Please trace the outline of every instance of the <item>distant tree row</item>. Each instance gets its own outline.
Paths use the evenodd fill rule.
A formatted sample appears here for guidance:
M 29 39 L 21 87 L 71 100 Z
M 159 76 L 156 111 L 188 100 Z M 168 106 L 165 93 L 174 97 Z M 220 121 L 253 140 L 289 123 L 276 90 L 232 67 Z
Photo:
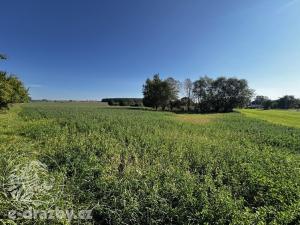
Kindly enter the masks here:
M 255 108 L 272 109 L 299 109 L 300 107 L 300 99 L 298 99 L 291 95 L 286 95 L 276 100 L 272 100 L 265 96 L 256 96 L 255 100 L 253 101 L 249 107 Z
M 234 108 L 247 106 L 250 103 L 253 96 L 253 90 L 249 88 L 247 81 L 243 79 L 220 77 L 216 79 L 213 79 L 206 76 L 199 79 L 193 82 L 189 79 L 187 79 L 182 83 L 171 77 L 162 80 L 157 73 L 152 79 L 147 79 L 143 87 L 143 93 L 144 97 L 143 102 L 145 106 L 152 107 L 156 109 L 160 108 L 163 110 L 167 109 L 171 110 L 184 107 L 188 111 L 195 111 L 203 113 L 214 112 L 231 112 Z M 180 99 L 178 97 L 181 87 L 185 93 L 185 97 Z
M 29 94 L 28 89 L 26 89 L 24 85 L 21 80 L 20 80 L 14 75 L 8 74 L 7 72 L 1 71 L 0 72 L 0 108 L 7 108 L 9 104 L 13 103 L 17 103 L 28 102 L 30 98 L 29 99 Z M 2 54 L 0 54 L 0 60 L 7 59 L 5 58 L 7 57 Z
M 105 98 L 100 101 L 105 102 L 106 102 L 111 106 L 142 106 L 143 104 L 143 99 L 141 98 Z

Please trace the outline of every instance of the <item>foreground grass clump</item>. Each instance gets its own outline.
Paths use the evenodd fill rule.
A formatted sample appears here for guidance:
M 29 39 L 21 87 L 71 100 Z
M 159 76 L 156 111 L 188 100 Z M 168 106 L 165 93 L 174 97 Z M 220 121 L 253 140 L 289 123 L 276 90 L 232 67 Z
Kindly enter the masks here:
M 48 166 L 50 175 L 54 177 L 57 188 L 63 183 L 63 194 L 53 200 L 53 204 L 62 208 L 85 209 L 93 209 L 93 220 L 79 223 L 114 224 L 277 224 L 298 224 L 300 217 L 300 177 L 299 173 L 300 163 L 300 129 L 275 125 L 236 113 L 205 116 L 202 124 L 201 115 L 194 115 L 189 119 L 169 113 L 135 110 L 123 108 L 102 108 L 95 104 L 49 104 L 27 104 L 19 107 L 0 118 L 1 122 L 1 157 L 0 171 L 6 171 L 7 165 L 33 159 L 39 160 Z M 1 195 L 0 216 L 5 219 L 6 211 L 13 206 L 7 197 Z M 68 224 L 67 220 L 59 220 L 54 223 Z M 6 174 L 2 172 L 0 176 L 3 181 Z M 41 209 L 50 205 L 40 205 Z
M 300 128 L 300 111 L 292 110 L 258 110 L 248 109 L 239 110 L 245 115 L 253 118 L 262 119 L 269 122 L 277 124 L 282 125 L 293 127 Z

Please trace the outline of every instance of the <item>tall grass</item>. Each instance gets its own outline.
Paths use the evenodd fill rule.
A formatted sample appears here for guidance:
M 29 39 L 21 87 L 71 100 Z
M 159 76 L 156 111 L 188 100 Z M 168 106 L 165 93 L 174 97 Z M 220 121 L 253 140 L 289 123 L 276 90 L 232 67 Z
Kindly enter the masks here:
M 12 117 L 9 124 L 1 125 L 1 159 L 0 170 L 4 171 L 8 163 L 13 164 L 23 160 L 37 159 L 48 166 L 50 175 L 55 177 L 58 187 L 63 182 L 63 195 L 55 199 L 55 204 L 62 208 L 93 209 L 93 221 L 83 221 L 79 223 L 114 224 L 265 224 L 296 224 L 300 218 L 300 156 L 300 129 L 274 125 L 236 113 L 217 116 L 216 120 L 200 124 L 181 119 L 169 113 L 124 109 L 102 108 L 95 104 L 52 104 L 25 104 L 20 111 L 6 115 Z M 1 217 L 5 218 L 6 212 L 11 206 L 10 200 L 2 196 L 0 205 Z M 66 224 L 68 221 L 59 220 L 54 223 Z M 1 178 L 5 179 L 5 173 L 1 172 Z M 8 118 L 0 118 L 1 122 Z

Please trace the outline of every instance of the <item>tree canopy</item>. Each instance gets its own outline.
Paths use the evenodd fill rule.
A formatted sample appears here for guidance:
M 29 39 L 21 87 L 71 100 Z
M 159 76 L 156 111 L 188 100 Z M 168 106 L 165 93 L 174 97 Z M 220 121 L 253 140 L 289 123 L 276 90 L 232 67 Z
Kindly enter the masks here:
M 20 103 L 29 101 L 29 93 L 28 89 L 26 89 L 22 81 L 17 78 L 17 76 L 6 73 L 8 72 L 0 71 L 0 108 L 9 106 L 8 105 L 8 104 L 13 103 Z M 0 59 L 6 59 L 5 55 L 1 54 L 0 55 Z
M 281 109 L 285 109 L 298 108 L 300 104 L 300 100 L 295 98 L 295 97 L 291 95 L 287 95 L 277 100 L 277 107 Z
M 172 78 L 171 77 L 164 80 L 160 79 L 159 74 L 155 74 L 152 80 L 147 78 L 146 82 L 143 87 L 143 92 L 144 96 L 143 103 L 145 106 L 152 107 L 156 109 L 160 106 L 163 110 L 167 107 L 170 106 L 170 103 L 178 98 L 179 88 L 179 82 Z
M 295 98 L 295 96 L 291 95 L 286 95 L 276 100 L 271 100 L 267 97 L 263 96 L 257 96 L 253 102 L 252 101 L 252 106 L 256 106 L 257 108 L 270 109 L 299 109 L 300 107 L 300 99 Z
M 254 92 L 249 88 L 246 80 L 242 79 L 220 77 L 214 80 L 206 76 L 199 79 L 193 82 L 189 79 L 184 80 L 183 85 L 185 96 L 182 100 L 177 99 L 180 89 L 180 82 L 171 77 L 164 80 L 160 79 L 159 75 L 155 74 L 152 79 L 147 79 L 143 89 L 144 98 L 143 101 L 145 106 L 156 108 L 161 107 L 163 110 L 167 107 L 172 110 L 174 108 L 179 108 L 186 105 L 189 112 L 192 102 L 193 104 L 193 108 L 200 112 L 230 112 L 237 107 L 244 107 L 250 102 Z
M 208 77 L 203 77 L 198 80 L 194 82 L 193 93 L 196 99 L 197 103 L 197 107 L 198 111 L 203 112 L 231 112 L 234 108 L 239 107 L 244 107 L 250 102 L 253 95 L 253 90 L 250 89 L 247 81 L 243 79 L 231 78 L 220 77 L 214 80 Z
M 143 104 L 143 99 L 141 98 L 105 98 L 100 101 L 105 102 L 109 103 L 108 104 L 108 105 L 115 106 L 142 106 Z
M 188 112 L 189 110 L 190 112 L 190 108 L 192 100 L 193 83 L 188 77 L 187 79 L 185 79 L 183 83 L 183 87 L 185 94 L 185 98 L 181 100 L 185 100 Z
M 29 100 L 29 96 L 28 89 L 26 89 L 24 85 L 16 76 L 10 75 L 6 72 L 0 71 L 0 107 L 6 107 L 11 103 L 17 103 L 28 102 Z

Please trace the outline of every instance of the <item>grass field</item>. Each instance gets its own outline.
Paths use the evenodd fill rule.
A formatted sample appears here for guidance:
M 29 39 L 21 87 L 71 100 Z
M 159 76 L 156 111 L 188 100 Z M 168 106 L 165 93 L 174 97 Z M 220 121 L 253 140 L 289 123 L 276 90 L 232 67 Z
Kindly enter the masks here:
M 284 110 L 258 110 L 246 109 L 242 109 L 244 110 L 240 110 L 240 112 L 247 116 L 254 118 L 261 119 L 265 120 L 272 123 L 283 125 L 293 127 L 300 128 L 300 111 Z
M 240 113 L 201 115 L 180 115 L 171 113 L 117 108 L 102 107 L 96 104 L 62 103 L 40 103 L 14 106 L 8 113 L 0 113 L 0 179 L 4 184 L 14 165 L 22 165 L 31 161 L 38 161 L 47 165 L 48 169 L 42 176 L 51 178 L 52 188 L 45 193 L 39 193 L 38 197 L 41 202 L 36 207 L 43 209 L 58 207 L 64 209 L 71 208 L 75 210 L 93 209 L 93 220 L 73 222 L 75 224 L 298 224 L 300 219 L 300 129 L 286 126 L 282 126 L 267 122 L 268 118 L 274 123 L 275 111 L 244 111 Z M 0 221 L 5 224 L 13 224 L 7 217 L 7 212 L 12 208 L 17 210 L 29 207 L 29 203 L 24 205 L 13 202 L 3 184 L 0 195 Z M 59 220 L 47 222 L 47 224 L 70 224 L 66 217 Z M 295 115 L 295 121 L 290 124 L 297 124 L 297 113 L 288 112 L 287 117 L 291 118 Z M 32 224 L 32 221 L 21 220 L 17 223 Z M 44 224 L 44 220 L 36 220 L 34 224 Z M 281 113 L 279 124 L 284 121 Z

